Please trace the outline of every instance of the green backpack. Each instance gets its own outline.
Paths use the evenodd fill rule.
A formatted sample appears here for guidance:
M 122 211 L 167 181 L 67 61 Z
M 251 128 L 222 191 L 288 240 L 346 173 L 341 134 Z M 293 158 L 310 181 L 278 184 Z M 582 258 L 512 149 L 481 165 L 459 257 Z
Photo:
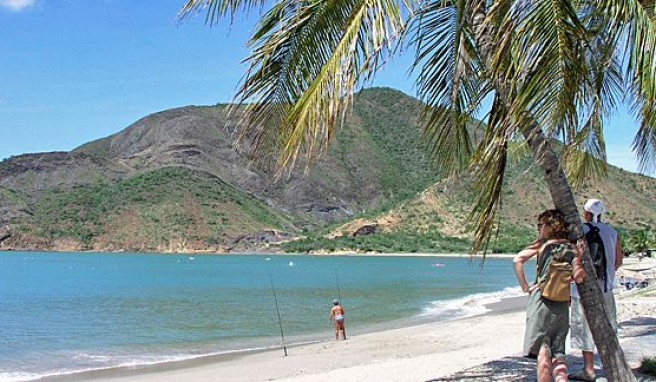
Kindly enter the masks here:
M 557 302 L 565 302 L 570 300 L 570 286 L 573 269 L 571 264 L 575 255 L 575 250 L 573 245 L 568 243 L 550 243 L 545 245 L 544 249 L 538 259 L 536 279 L 540 290 L 541 296 L 549 300 Z

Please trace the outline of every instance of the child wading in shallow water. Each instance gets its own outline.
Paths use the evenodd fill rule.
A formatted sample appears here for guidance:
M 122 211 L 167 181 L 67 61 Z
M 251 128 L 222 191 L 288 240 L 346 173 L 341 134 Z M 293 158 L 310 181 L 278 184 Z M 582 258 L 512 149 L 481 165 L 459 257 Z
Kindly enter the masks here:
M 552 375 L 556 382 L 567 381 L 567 369 L 565 361 L 565 344 L 569 326 L 569 298 L 570 282 L 582 283 L 584 278 L 584 271 L 581 265 L 580 255 L 581 251 L 569 242 L 563 214 L 558 210 L 548 210 L 538 215 L 538 239 L 517 254 L 513 262 L 515 272 L 522 290 L 529 294 L 524 345 L 524 356 L 538 359 L 537 372 L 538 382 L 551 381 Z M 537 284 L 528 285 L 523 266 L 532 256 L 537 256 Z

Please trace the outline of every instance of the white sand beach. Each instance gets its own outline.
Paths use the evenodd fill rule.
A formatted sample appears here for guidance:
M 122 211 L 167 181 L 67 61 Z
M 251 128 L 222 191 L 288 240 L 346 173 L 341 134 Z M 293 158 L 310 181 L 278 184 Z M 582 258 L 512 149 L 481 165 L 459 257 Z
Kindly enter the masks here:
M 426 380 L 450 373 L 510 354 L 519 352 L 523 343 L 524 311 L 464 319 L 451 322 L 429 324 L 368 334 L 352 336 L 345 341 L 333 341 L 288 348 L 288 356 L 284 358 L 282 349 L 241 356 L 230 359 L 211 358 L 190 367 L 181 364 L 167 370 L 157 368 L 136 370 L 137 374 L 133 375 L 129 372 L 106 376 L 96 375 L 90 380 L 105 381 L 267 381 L 275 380 L 292 381 L 326 381 L 335 378 L 342 381 L 411 381 Z
M 506 357 L 520 359 L 525 325 L 525 297 L 519 297 L 490 305 L 491 311 L 485 315 L 441 323 L 435 323 L 354 336 L 345 341 L 331 341 L 288 348 L 288 356 L 283 356 L 283 349 L 236 356 L 209 357 L 201 360 L 134 369 L 112 370 L 77 376 L 74 380 L 93 381 L 140 382 L 151 381 L 290 381 L 315 382 L 336 380 L 343 381 L 418 381 L 439 380 L 455 373 Z M 624 349 L 632 369 L 638 367 L 642 356 L 656 356 L 656 348 L 634 340 L 643 335 L 653 339 L 656 327 L 656 298 L 653 290 L 650 295 L 638 297 L 629 293 L 621 295 L 618 302 L 619 321 L 630 323 L 631 336 L 624 338 L 620 335 L 620 343 L 632 349 Z M 518 373 L 534 373 L 534 366 L 530 364 Z M 445 380 L 460 380 L 452 377 Z

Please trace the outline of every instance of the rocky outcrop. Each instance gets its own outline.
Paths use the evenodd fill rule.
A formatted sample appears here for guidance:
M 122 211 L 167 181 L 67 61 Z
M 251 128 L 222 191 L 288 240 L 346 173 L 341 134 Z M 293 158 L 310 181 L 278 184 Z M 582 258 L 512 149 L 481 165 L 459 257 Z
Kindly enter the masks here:
M 100 181 L 114 182 L 132 174 L 129 170 L 113 162 L 100 159 L 78 152 L 69 153 L 65 152 L 54 152 L 50 153 L 28 154 L 12 157 L 0 163 L 0 187 L 19 193 L 29 201 L 33 201 L 41 197 L 44 191 L 55 189 L 70 189 L 82 185 Z
M 353 231 L 352 237 L 356 237 L 370 235 L 375 234 L 377 231 L 377 225 L 364 225 L 360 227 L 354 232 Z
M 227 250 L 231 251 L 238 250 L 255 249 L 262 250 L 266 249 L 269 245 L 285 242 L 291 239 L 293 236 L 288 233 L 275 230 L 265 230 L 256 234 L 242 235 L 232 240 L 227 246 Z
M 0 247 L 2 246 L 2 242 L 11 237 L 11 231 L 9 227 L 7 226 L 3 226 L 5 227 L 0 227 Z

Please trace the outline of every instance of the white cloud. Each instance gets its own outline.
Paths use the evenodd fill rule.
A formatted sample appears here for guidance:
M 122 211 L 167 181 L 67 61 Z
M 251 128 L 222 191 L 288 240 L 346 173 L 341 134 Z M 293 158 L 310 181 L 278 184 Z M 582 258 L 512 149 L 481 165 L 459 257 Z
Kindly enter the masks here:
M 8 9 L 12 11 L 20 11 L 27 8 L 34 6 L 36 4 L 36 0 L 0 0 L 0 7 Z

